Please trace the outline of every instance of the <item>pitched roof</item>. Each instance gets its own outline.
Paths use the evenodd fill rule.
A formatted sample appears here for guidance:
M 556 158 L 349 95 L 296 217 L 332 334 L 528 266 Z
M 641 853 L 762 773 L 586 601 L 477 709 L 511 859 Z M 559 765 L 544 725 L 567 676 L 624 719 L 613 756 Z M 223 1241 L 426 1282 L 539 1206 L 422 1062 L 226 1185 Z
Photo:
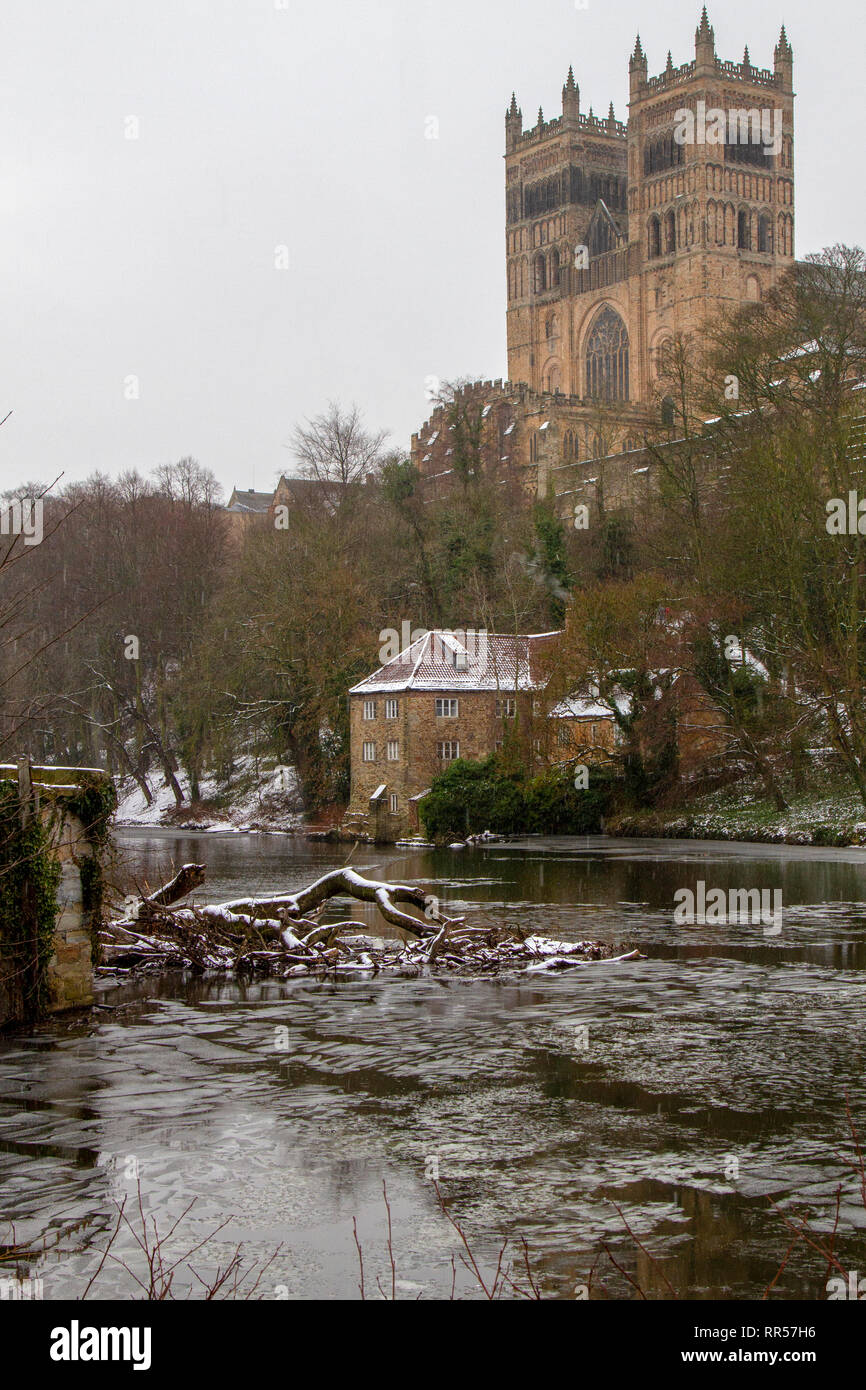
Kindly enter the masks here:
M 409 690 L 448 691 L 511 691 L 540 689 L 545 685 L 544 654 L 552 648 L 559 633 L 501 636 L 481 631 L 464 631 L 434 630 L 425 632 L 406 648 L 363 681 L 352 688 L 349 694 L 368 695 Z
M 233 512 L 244 512 L 263 513 L 269 510 L 273 501 L 273 492 L 258 492 L 254 490 L 241 490 L 234 488 L 226 509 Z
M 610 719 L 612 715 L 610 706 L 601 702 L 596 698 L 588 698 L 577 695 L 571 695 L 566 697 L 551 709 L 549 715 L 550 719 Z

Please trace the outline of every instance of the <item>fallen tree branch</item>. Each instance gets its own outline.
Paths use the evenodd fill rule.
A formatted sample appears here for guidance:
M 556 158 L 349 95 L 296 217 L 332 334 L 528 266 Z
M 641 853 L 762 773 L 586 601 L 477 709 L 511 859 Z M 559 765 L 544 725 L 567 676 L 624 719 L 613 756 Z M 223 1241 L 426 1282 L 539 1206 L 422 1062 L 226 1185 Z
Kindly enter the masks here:
M 204 865 L 192 863 L 183 866 L 170 881 L 154 893 L 143 899 L 143 903 L 155 906 L 169 906 L 205 883 L 206 870 Z
M 166 886 L 142 901 L 133 917 L 108 923 L 99 934 L 105 963 L 116 968 L 161 969 L 180 966 L 202 972 L 209 970 L 280 974 L 287 978 L 307 974 L 375 974 L 385 970 L 416 974 L 431 969 L 493 974 L 504 969 L 554 970 L 604 961 L 641 959 L 637 950 L 614 958 L 613 948 L 594 941 L 566 942 L 549 940 L 519 926 L 470 926 L 462 917 L 448 918 L 441 913 L 437 900 L 418 887 L 373 880 L 345 867 L 326 875 L 298 892 L 236 900 L 225 903 L 172 909 L 168 902 L 200 885 L 204 878 L 204 866 L 187 864 Z M 402 934 L 399 940 L 374 937 L 363 923 L 351 920 L 321 925 L 314 916 L 331 898 L 347 896 L 375 905 L 382 917 Z M 424 920 L 396 907 L 399 902 L 425 909 Z M 140 930 L 142 916 L 153 922 L 150 932 Z

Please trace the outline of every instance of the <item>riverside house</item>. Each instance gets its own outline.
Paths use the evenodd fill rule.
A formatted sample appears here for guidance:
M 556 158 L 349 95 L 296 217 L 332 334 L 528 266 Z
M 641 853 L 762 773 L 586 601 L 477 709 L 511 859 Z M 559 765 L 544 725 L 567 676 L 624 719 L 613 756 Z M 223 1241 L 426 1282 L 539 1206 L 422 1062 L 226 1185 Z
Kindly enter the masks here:
M 437 630 L 425 632 L 350 691 L 351 795 L 343 826 L 345 834 L 388 842 L 419 831 L 418 804 L 437 774 L 458 758 L 482 760 L 502 747 L 510 731 L 519 727 L 528 758 L 539 765 L 569 756 L 563 733 L 591 723 L 593 741 L 609 746 L 612 741 L 611 720 L 601 707 L 573 709 L 557 706 L 555 720 L 549 718 L 545 690 L 559 632 L 504 637 L 483 632 L 451 632 Z

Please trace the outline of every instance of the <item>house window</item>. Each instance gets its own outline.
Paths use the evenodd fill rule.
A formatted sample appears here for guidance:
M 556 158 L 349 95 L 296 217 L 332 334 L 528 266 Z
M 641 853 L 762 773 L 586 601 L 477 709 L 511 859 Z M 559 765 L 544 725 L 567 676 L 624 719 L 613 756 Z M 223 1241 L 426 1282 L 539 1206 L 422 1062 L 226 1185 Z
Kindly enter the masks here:
M 397 815 L 399 807 L 398 796 L 392 793 L 390 796 L 390 812 Z
M 496 718 L 514 718 L 516 715 L 516 700 L 508 698 L 503 700 L 496 699 Z
M 363 747 L 363 761 L 368 763 L 375 762 L 376 758 L 375 743 L 371 742 L 364 742 Z
M 437 698 L 435 702 L 435 711 L 436 717 L 454 718 L 458 717 L 459 709 L 459 703 L 458 699 L 443 698 Z
M 370 721 L 376 718 L 376 700 L 364 700 L 364 708 L 363 717 L 365 721 Z
M 387 760 L 393 762 L 399 761 L 399 743 L 395 740 L 387 741 L 387 748 L 386 752 Z
M 592 723 L 590 726 L 590 737 L 591 743 L 595 744 L 596 740 L 596 724 Z
M 557 741 L 560 747 L 566 747 L 570 745 L 571 741 L 571 731 L 569 727 L 566 723 L 561 722 L 558 726 L 557 731 Z
M 437 756 L 439 760 L 445 762 L 459 759 L 460 755 L 460 748 L 459 741 L 445 741 L 437 743 Z
M 386 719 L 395 719 L 398 717 L 399 707 L 399 702 L 395 699 L 390 699 L 385 701 L 385 715 Z

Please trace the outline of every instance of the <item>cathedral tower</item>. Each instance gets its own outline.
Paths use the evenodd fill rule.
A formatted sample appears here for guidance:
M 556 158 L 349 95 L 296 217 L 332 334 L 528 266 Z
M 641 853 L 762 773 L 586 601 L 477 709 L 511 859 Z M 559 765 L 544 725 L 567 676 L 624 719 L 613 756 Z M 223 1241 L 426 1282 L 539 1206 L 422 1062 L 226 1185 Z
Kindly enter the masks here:
M 580 93 L 571 68 L 562 91 L 562 116 L 525 130 L 515 96 L 506 117 L 506 210 L 508 365 L 510 378 L 540 392 L 560 391 L 573 398 L 620 401 L 637 420 L 655 402 L 658 348 L 673 334 L 697 334 L 705 320 L 722 309 L 762 297 L 794 259 L 793 56 L 783 27 L 770 70 L 753 65 L 747 47 L 741 63 L 724 61 L 716 55 L 714 34 L 704 7 L 695 35 L 695 58 L 676 67 L 669 52 L 663 72 L 651 77 L 639 36 L 629 63 L 629 116 L 627 126 L 616 119 L 612 105 L 606 118 L 580 112 Z

